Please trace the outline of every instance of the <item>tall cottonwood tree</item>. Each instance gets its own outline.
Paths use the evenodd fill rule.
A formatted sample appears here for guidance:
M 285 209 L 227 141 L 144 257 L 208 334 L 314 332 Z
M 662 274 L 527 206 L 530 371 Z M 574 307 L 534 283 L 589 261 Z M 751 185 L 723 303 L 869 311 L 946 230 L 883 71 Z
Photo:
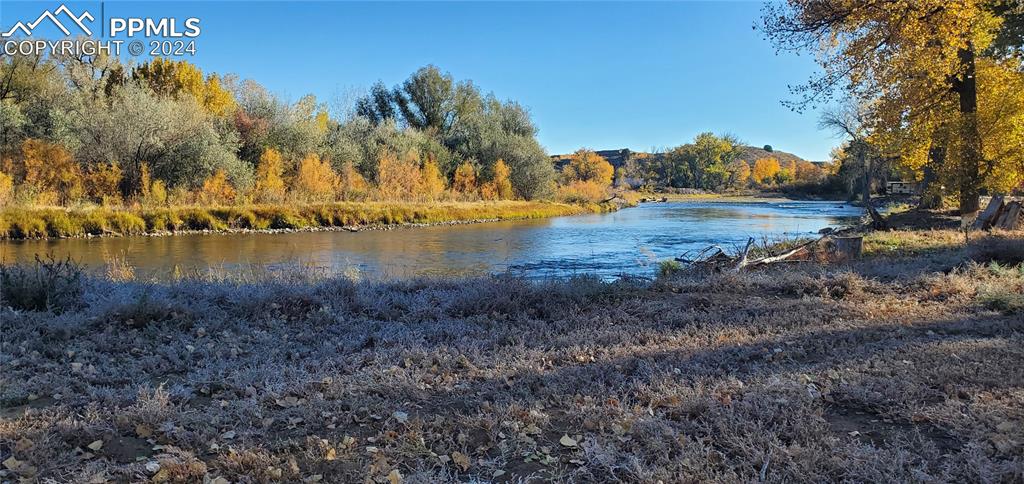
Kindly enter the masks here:
M 951 94 L 955 99 L 954 142 L 944 151 L 946 159 L 955 161 L 961 213 L 977 212 L 983 157 L 982 138 L 978 123 L 978 58 L 999 34 L 1002 20 L 991 8 L 1004 0 L 896 0 L 874 1 L 850 0 L 788 0 L 784 5 L 770 4 L 765 7 L 763 30 L 778 48 L 786 50 L 818 49 L 818 59 L 824 71 L 822 75 L 797 88 L 802 97 L 790 105 L 798 110 L 829 99 L 836 91 L 845 90 L 847 94 L 860 99 L 882 98 L 877 106 L 891 111 L 888 119 L 898 119 L 900 123 L 913 123 L 917 117 L 936 118 L 930 114 L 949 105 Z

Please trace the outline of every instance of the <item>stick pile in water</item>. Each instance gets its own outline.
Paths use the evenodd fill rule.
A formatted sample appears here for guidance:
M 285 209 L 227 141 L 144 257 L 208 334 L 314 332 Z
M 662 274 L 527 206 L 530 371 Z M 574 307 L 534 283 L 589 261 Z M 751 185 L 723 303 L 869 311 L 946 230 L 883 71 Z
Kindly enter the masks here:
M 675 260 L 686 264 L 691 268 L 698 268 L 719 271 L 725 270 L 740 271 L 778 263 L 806 261 L 840 261 L 860 258 L 863 250 L 863 236 L 841 236 L 837 233 L 830 232 L 819 238 L 798 245 L 780 254 L 751 258 L 751 251 L 756 241 L 751 237 L 742 252 L 735 256 L 731 256 L 718 246 L 711 246 L 699 252 L 692 259 L 679 257 Z

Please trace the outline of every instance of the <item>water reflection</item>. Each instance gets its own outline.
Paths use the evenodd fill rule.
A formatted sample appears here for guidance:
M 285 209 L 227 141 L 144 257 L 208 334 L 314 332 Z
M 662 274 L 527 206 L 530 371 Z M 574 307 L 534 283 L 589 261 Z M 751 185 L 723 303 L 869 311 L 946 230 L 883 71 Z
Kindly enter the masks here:
M 860 215 L 860 209 L 831 202 L 790 202 L 782 203 L 678 203 L 650 204 L 609 214 L 589 215 L 539 220 L 362 232 L 323 232 L 280 234 L 229 234 L 7 242 L 0 244 L 0 256 L 6 261 L 32 259 L 35 254 L 69 255 L 90 268 L 101 268 L 112 258 L 121 258 L 136 269 L 136 276 L 163 279 L 175 272 L 202 273 L 213 268 L 219 272 L 245 271 L 255 267 L 275 269 L 297 264 L 334 273 L 354 273 L 373 278 L 468 275 L 506 271 L 531 277 L 557 277 L 590 272 L 609 278 L 623 273 L 638 274 L 652 273 L 659 260 L 715 244 L 725 247 L 742 245 L 748 237 L 780 238 L 812 234 L 824 227 L 848 223 Z

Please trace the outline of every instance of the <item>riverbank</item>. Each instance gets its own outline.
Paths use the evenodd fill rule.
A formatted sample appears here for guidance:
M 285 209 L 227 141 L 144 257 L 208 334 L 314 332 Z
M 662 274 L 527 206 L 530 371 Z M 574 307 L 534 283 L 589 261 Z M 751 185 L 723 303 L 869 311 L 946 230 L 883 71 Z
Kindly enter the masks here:
M 362 282 L 297 273 L 288 278 L 232 282 L 193 279 L 161 284 L 91 277 L 59 265 L 4 272 L 3 310 L 4 351 L 0 353 L 0 456 L 3 479 L 34 476 L 59 482 L 243 480 L 301 482 L 600 481 L 935 481 L 1016 480 L 1023 474 L 1024 389 L 1024 234 L 1017 232 L 956 238 L 951 230 L 869 236 L 867 259 L 844 265 L 794 264 L 741 273 L 672 275 L 648 284 L 631 278 L 608 284 L 590 276 L 534 283 L 510 277 Z
M 849 202 L 845 200 L 808 197 L 790 197 L 783 193 L 759 191 L 746 191 L 742 192 L 710 193 L 643 193 L 639 195 L 649 200 L 656 201 L 664 200 L 670 202 L 692 202 L 715 203 L 775 203 L 791 201 L 831 201 L 844 204 Z
M 187 207 L 120 209 L 11 208 L 0 212 L 0 239 L 30 239 L 141 235 L 167 235 L 185 233 L 226 232 L 286 232 L 308 230 L 356 230 L 377 229 L 409 225 L 415 226 L 542 218 L 614 211 L 619 205 L 608 203 L 571 204 L 541 201 L 495 201 L 491 202 L 447 202 L 425 203 L 381 202 L 344 202 L 324 204 L 266 205 L 228 207 Z

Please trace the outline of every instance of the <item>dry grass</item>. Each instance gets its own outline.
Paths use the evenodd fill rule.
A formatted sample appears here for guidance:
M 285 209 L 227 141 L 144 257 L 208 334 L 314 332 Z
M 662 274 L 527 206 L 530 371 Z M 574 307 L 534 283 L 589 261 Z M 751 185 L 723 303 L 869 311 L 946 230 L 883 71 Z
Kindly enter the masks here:
M 192 482 L 219 477 L 235 482 L 484 481 L 667 482 L 978 481 L 1019 482 L 1024 478 L 1024 310 L 1013 302 L 1024 290 L 1024 269 L 1001 261 L 1006 248 L 1019 251 L 1024 238 L 1018 233 L 923 257 L 874 259 L 847 266 L 800 265 L 752 273 L 665 277 L 651 284 L 583 278 L 535 283 L 502 277 L 455 281 L 423 280 L 376 283 L 338 279 L 253 282 L 182 280 L 169 285 L 84 278 L 78 302 L 62 312 L 0 309 L 4 350 L 0 354 L 0 460 L 5 460 L 4 481 L 27 476 L 59 482 L 139 481 Z M 967 260 L 970 254 L 997 255 L 979 263 Z
M 190 206 L 186 207 L 129 209 L 92 208 L 88 209 L 35 208 L 11 208 L 0 212 L 0 239 L 21 239 L 55 237 L 77 237 L 93 235 L 128 235 L 190 231 L 296 230 L 316 228 L 411 224 L 432 224 L 464 221 L 530 219 L 609 211 L 616 209 L 615 205 L 584 202 L 570 204 L 538 201 L 420 202 L 346 202 L 300 205 L 264 205 L 213 207 Z

